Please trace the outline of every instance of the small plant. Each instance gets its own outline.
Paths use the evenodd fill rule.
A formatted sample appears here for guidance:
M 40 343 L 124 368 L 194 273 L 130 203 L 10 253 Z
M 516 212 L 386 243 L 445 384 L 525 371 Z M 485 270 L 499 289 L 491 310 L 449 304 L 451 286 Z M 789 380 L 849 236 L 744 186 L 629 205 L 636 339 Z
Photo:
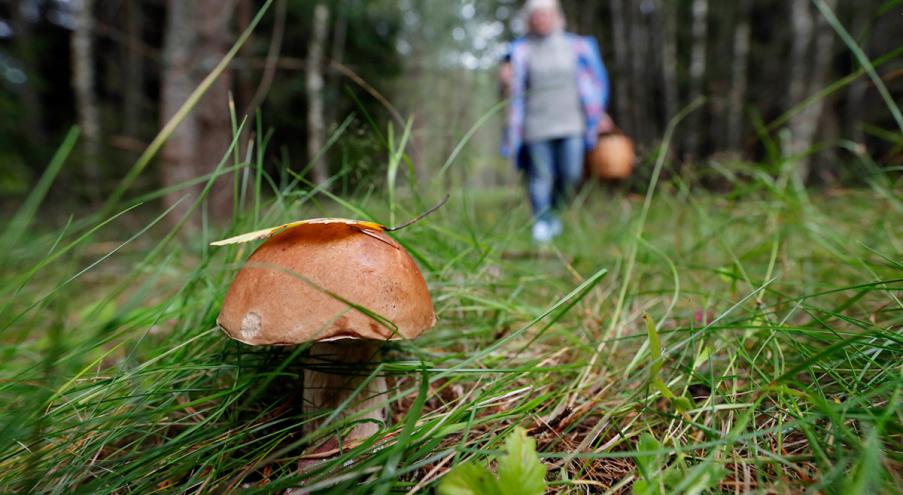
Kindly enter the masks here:
M 688 410 L 692 409 L 692 404 L 690 400 L 685 397 L 675 395 L 665 383 L 659 375 L 663 362 L 660 339 L 655 324 L 647 313 L 642 315 L 646 325 L 650 346 L 650 359 L 653 361 L 650 369 L 650 383 L 655 388 L 682 414 L 686 416 Z
M 681 457 L 671 465 L 667 465 L 662 446 L 652 435 L 645 433 L 640 436 L 637 447 L 640 452 L 637 456 L 636 461 L 638 471 L 637 480 L 633 486 L 633 495 L 698 494 L 717 486 L 726 474 L 726 470 L 710 458 L 694 466 L 687 466 Z
M 529 437 L 523 428 L 517 427 L 505 442 L 506 454 L 497 458 L 497 476 L 493 475 L 486 466 L 481 465 L 474 461 L 469 461 L 457 466 L 448 473 L 439 484 L 438 495 L 540 495 L 544 493 L 546 485 L 545 480 L 546 468 L 538 458 L 535 448 L 535 440 Z

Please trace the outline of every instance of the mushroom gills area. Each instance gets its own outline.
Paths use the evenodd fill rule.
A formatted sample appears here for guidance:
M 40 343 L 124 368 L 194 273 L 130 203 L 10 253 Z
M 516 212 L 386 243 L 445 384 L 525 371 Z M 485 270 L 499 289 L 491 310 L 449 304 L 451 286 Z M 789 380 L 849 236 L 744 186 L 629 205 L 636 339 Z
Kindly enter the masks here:
M 386 380 L 383 376 L 369 377 L 373 368 L 380 360 L 379 350 L 382 342 L 369 340 L 342 339 L 328 342 L 316 342 L 310 349 L 306 364 L 310 367 L 304 370 L 304 410 L 308 413 L 325 415 L 337 409 L 353 395 L 352 400 L 336 419 L 353 418 L 357 423 L 342 440 L 346 443 L 367 438 L 376 433 L 385 421 L 386 415 L 385 409 L 388 397 Z M 326 417 L 305 423 L 305 433 L 312 432 L 321 426 Z M 355 390 L 365 382 L 365 386 L 355 395 Z

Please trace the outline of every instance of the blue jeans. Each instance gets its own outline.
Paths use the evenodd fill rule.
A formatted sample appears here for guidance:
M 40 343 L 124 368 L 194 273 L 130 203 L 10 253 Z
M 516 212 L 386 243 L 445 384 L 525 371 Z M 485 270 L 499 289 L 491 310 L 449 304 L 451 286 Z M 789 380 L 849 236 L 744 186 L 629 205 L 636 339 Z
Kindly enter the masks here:
M 527 169 L 527 188 L 534 216 L 538 220 L 549 220 L 554 218 L 553 210 L 561 207 L 565 201 L 573 193 L 583 176 L 584 142 L 580 135 L 525 143 L 526 151 L 529 158 Z

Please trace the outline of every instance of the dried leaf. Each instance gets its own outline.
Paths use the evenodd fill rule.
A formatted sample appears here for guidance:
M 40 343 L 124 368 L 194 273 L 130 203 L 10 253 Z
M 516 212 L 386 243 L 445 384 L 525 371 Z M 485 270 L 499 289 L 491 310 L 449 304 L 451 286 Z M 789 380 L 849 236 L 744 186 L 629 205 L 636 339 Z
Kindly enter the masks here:
M 374 222 L 339 218 L 318 218 L 314 219 L 300 220 L 281 225 L 243 234 L 219 241 L 212 242 L 211 245 L 216 246 L 221 246 L 255 241 L 267 239 L 283 232 L 296 228 L 308 225 L 321 224 L 343 224 L 362 229 L 380 232 L 386 230 L 385 226 Z

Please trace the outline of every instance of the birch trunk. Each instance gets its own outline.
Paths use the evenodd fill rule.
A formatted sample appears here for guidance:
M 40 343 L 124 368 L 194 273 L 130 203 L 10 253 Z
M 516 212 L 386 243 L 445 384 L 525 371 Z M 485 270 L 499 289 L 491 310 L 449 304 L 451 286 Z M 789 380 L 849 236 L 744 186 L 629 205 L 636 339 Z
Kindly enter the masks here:
M 816 11 L 809 9 L 814 36 L 812 52 L 809 57 L 812 61 L 811 70 L 803 86 L 805 92 L 799 99 L 800 101 L 812 95 L 826 84 L 831 66 L 831 57 L 834 46 L 834 32 L 826 20 Z M 815 143 L 819 123 L 824 112 L 824 100 L 820 98 L 808 106 L 790 122 L 791 142 L 791 153 L 798 155 L 808 152 Z M 810 157 L 800 158 L 797 170 L 797 179 L 801 185 L 808 178 L 812 162 Z M 837 0 L 825 0 L 825 4 L 833 11 L 837 5 Z
M 630 23 L 630 84 L 632 91 L 631 107 L 633 111 L 632 119 L 636 138 L 639 142 L 650 142 L 649 120 L 647 110 L 650 100 L 649 96 L 650 92 L 648 85 L 650 78 L 647 72 L 647 67 L 649 63 L 648 31 L 646 27 L 646 20 L 641 5 L 636 5 L 632 1 L 629 15 Z
M 727 121 L 727 137 L 726 141 L 728 149 L 737 150 L 741 148 L 741 137 L 743 129 L 743 120 L 748 82 L 748 62 L 750 50 L 751 38 L 750 14 L 751 6 L 751 0 L 740 0 L 737 7 L 738 11 L 733 40 L 731 78 L 731 87 L 729 98 Z
M 314 7 L 311 36 L 308 49 L 306 88 L 308 106 L 307 115 L 308 136 L 307 145 L 309 162 L 313 164 L 313 181 L 319 185 L 324 184 L 328 178 L 328 168 L 325 160 L 316 158 L 321 151 L 325 140 L 325 131 L 323 93 L 324 83 L 323 68 L 323 55 L 327 37 L 330 13 L 328 6 L 324 3 L 317 3 Z
M 617 122 L 621 128 L 626 129 L 632 132 L 634 128 L 634 123 L 631 118 L 632 101 L 630 103 L 629 82 L 627 78 L 630 60 L 625 19 L 625 9 L 624 0 L 610 0 L 613 43 L 615 55 L 614 65 L 615 69 L 612 84 L 614 91 L 613 107 L 617 112 Z
M 862 143 L 864 135 L 861 123 L 861 116 L 865 98 L 869 85 L 869 80 L 863 76 L 853 81 L 848 88 L 844 114 L 844 128 L 847 135 L 858 143 Z M 867 30 L 871 14 L 871 10 L 855 5 L 850 32 L 856 37 L 857 41 L 861 46 L 863 34 Z M 852 65 L 854 69 L 861 66 L 855 60 Z
M 163 71 L 161 85 L 161 126 L 169 121 L 188 98 L 194 88 L 191 48 L 194 42 L 194 32 L 191 23 L 191 5 L 180 0 L 167 0 L 167 17 L 163 50 Z M 161 170 L 163 184 L 168 187 L 176 186 L 195 177 L 195 151 L 200 135 L 199 125 L 194 113 L 190 113 L 180 124 L 176 130 L 169 138 L 161 151 Z M 198 193 L 197 187 L 187 190 L 188 197 L 180 202 L 174 213 L 173 218 L 180 218 L 187 212 L 191 202 Z M 173 205 L 186 194 L 185 190 L 169 193 L 164 200 L 167 206 Z
M 704 80 L 706 72 L 707 31 L 708 11 L 708 0 L 692 0 L 692 41 L 690 57 L 689 78 L 689 101 L 694 101 L 703 95 Z M 692 159 L 698 157 L 701 140 L 700 117 L 698 112 L 691 116 L 688 123 L 687 146 L 686 152 Z
M 335 20 L 331 45 L 331 61 L 340 64 L 344 64 L 344 55 L 347 36 L 348 18 L 346 11 L 347 6 L 343 5 L 344 2 L 340 0 L 336 3 Z M 332 102 L 339 100 L 340 76 L 336 71 L 330 71 L 328 79 L 329 94 Z M 333 132 L 337 124 L 336 105 L 332 104 L 327 106 L 325 113 L 325 121 L 327 128 L 327 132 Z
M 72 32 L 71 39 L 72 65 L 72 83 L 76 104 L 78 121 L 81 131 L 84 155 L 85 185 L 88 195 L 95 201 L 99 199 L 100 166 L 99 162 L 100 136 L 98 108 L 95 93 L 94 49 L 93 33 L 94 29 L 93 0 L 80 0 L 74 3 L 76 19 L 75 28 Z
M 803 30 L 799 40 L 795 40 L 792 52 L 793 62 L 802 63 L 800 67 L 791 67 L 791 101 L 797 104 L 824 86 L 828 77 L 832 54 L 834 33 L 822 16 L 809 7 L 808 0 L 793 0 L 793 21 L 797 29 Z M 808 106 L 795 116 L 789 125 L 790 134 L 789 153 L 796 156 L 806 154 L 814 145 L 819 123 L 823 113 L 823 100 L 819 99 Z M 795 177 L 798 186 L 802 186 L 809 174 L 811 161 L 808 157 L 801 157 L 798 161 Z M 836 5 L 836 0 L 826 0 L 825 4 L 833 10 Z M 812 64 L 804 64 L 805 59 L 810 59 Z M 812 46 L 811 51 L 802 48 Z M 802 36 L 810 38 L 804 40 Z
M 665 118 L 663 123 L 667 123 L 678 111 L 679 97 L 677 71 L 676 13 L 672 3 L 658 0 L 655 9 L 657 17 L 656 28 L 657 44 L 659 48 L 661 67 L 663 91 L 665 106 Z
M 141 47 L 143 36 L 143 16 L 141 3 L 136 1 L 125 2 L 126 30 L 127 37 L 125 61 L 125 74 L 123 102 L 123 129 L 125 134 L 130 137 L 138 137 L 142 115 L 142 107 L 144 92 L 144 74 Z
M 232 70 L 227 69 L 217 79 L 198 103 L 196 110 L 199 122 L 200 140 L 197 145 L 197 164 L 200 168 L 196 175 L 212 173 L 227 151 L 232 138 L 232 133 L 229 112 L 229 100 L 234 78 Z M 225 56 L 234 41 L 231 28 L 233 9 L 224 7 L 222 0 L 192 0 L 197 41 L 195 53 L 197 68 L 193 73 L 196 87 L 216 66 Z M 233 182 L 232 173 L 220 178 L 215 182 L 208 199 L 212 216 L 225 217 L 233 210 Z
M 168 0 L 167 21 L 163 52 L 164 66 L 161 88 L 161 103 L 162 123 L 167 122 L 178 110 L 197 86 L 224 56 L 231 43 L 229 25 L 231 11 L 223 9 L 220 0 L 196 0 L 192 2 Z M 231 133 L 228 110 L 228 95 L 232 79 L 231 72 L 227 70 L 214 83 L 165 144 L 162 151 L 162 177 L 165 186 L 176 186 L 194 178 L 212 172 L 224 155 L 231 140 Z M 226 215 L 231 198 L 231 185 L 225 176 L 215 183 L 210 196 L 211 212 L 218 216 Z M 164 200 L 170 206 L 187 194 L 187 198 L 181 202 L 172 218 L 179 219 L 188 209 L 201 190 L 201 185 L 169 193 Z
M 813 21 L 809 6 L 810 0 L 790 0 L 790 17 L 793 36 L 791 43 L 790 59 L 788 60 L 789 70 L 789 80 L 787 92 L 787 108 L 791 108 L 802 100 L 806 91 L 806 79 L 809 73 L 809 67 L 807 53 L 812 40 Z

